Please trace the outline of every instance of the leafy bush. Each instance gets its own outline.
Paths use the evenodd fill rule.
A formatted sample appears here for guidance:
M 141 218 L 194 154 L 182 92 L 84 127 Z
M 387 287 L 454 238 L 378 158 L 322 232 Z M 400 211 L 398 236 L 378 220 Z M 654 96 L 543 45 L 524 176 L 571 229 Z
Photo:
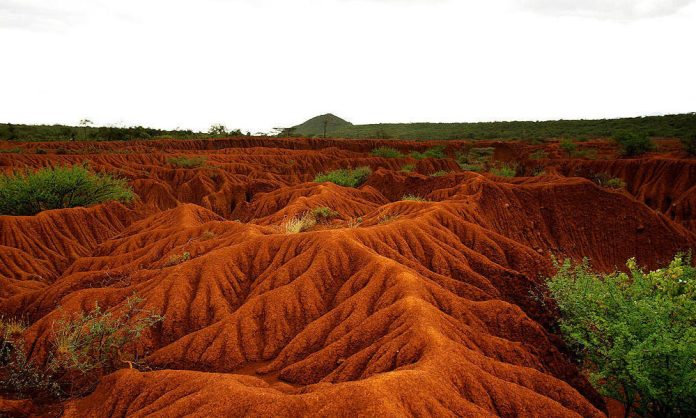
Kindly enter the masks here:
M 492 167 L 490 171 L 493 175 L 501 177 L 515 177 L 517 173 L 517 166 L 514 164 L 503 164 L 497 167 Z
M 622 179 L 618 178 L 612 178 L 608 180 L 607 180 L 605 184 L 606 187 L 614 189 L 622 189 L 626 187 L 626 184 Z
M 0 153 L 22 153 L 23 151 L 23 149 L 18 147 L 13 147 L 15 148 L 8 148 L 0 149 Z
M 621 155 L 628 156 L 635 156 L 643 154 L 656 148 L 654 143 L 647 134 L 643 133 L 627 132 L 623 132 L 614 136 L 614 140 L 619 144 Z
M 400 199 L 403 201 L 409 201 L 424 202 L 428 202 L 429 200 L 423 197 L 411 194 L 407 195 L 405 195 Z
M 685 417 L 696 416 L 696 313 L 696 268 L 692 267 L 690 258 L 679 255 L 666 267 L 647 273 L 638 268 L 635 259 L 627 261 L 628 273 L 598 274 L 592 271 L 587 260 L 575 266 L 569 259 L 560 264 L 554 260 L 558 273 L 547 282 L 551 295 L 555 300 L 561 315 L 560 328 L 568 344 L 578 355 L 593 384 L 600 393 L 623 403 L 628 417 L 635 406 L 639 415 Z
M 529 155 L 529 159 L 535 160 L 546 159 L 548 158 L 548 154 L 545 150 L 541 149 L 538 149 Z
M 177 265 L 187 261 L 191 259 L 191 254 L 188 252 L 183 252 L 182 254 L 178 255 L 173 255 L 168 259 L 166 264 L 164 265 L 167 266 L 167 267 Z
M 469 164 L 465 164 L 459 163 L 460 167 L 462 170 L 476 172 L 482 172 L 484 171 L 484 167 L 480 165 Z
M 575 153 L 577 148 L 577 144 L 576 144 L 570 139 L 562 139 L 560 143 L 560 148 L 567 153 L 568 157 L 572 157 Z
M 444 152 L 445 146 L 437 146 L 428 149 L 423 152 L 414 151 L 409 154 L 412 158 L 418 159 L 431 158 L 447 158 Z
M 47 151 L 46 150 L 41 148 L 37 148 L 35 151 L 36 154 L 47 154 Z
M 438 177 L 447 175 L 450 172 L 443 170 L 441 170 L 434 173 L 430 174 L 431 177 Z
M 207 158 L 204 156 L 186 157 L 188 156 L 179 156 L 167 158 L 166 162 L 177 167 L 189 169 L 201 167 L 205 165 Z
M 372 172 L 372 170 L 368 167 L 360 167 L 353 169 L 340 169 L 317 175 L 314 180 L 316 182 L 331 182 L 346 187 L 358 187 L 366 181 Z
M 586 158 L 592 160 L 596 160 L 597 158 L 597 153 L 598 153 L 597 149 L 589 148 L 584 148 L 586 149 L 579 150 L 575 152 L 575 157 L 580 158 Z
M 313 217 L 318 220 L 328 220 L 337 217 L 339 213 L 327 207 L 316 207 L 310 212 Z
M 108 201 L 116 201 L 127 202 L 132 200 L 135 196 L 126 180 L 114 178 L 107 174 L 93 173 L 83 166 L 59 166 L 51 168 L 44 168 L 34 172 L 18 173 L 11 175 L 0 174 L 0 214 L 20 216 L 33 215 L 45 210 L 83 206 L 88 206 Z
M 493 157 L 495 150 L 493 147 L 482 147 L 478 148 L 472 148 L 466 153 L 458 153 L 456 160 L 462 170 L 479 172 L 484 171 L 484 166 L 488 164 Z
M 696 134 L 694 134 L 689 137 L 685 137 L 681 139 L 681 141 L 684 147 L 688 154 L 692 155 L 696 155 Z
M 393 148 L 387 147 L 380 147 L 372 150 L 371 154 L 374 156 L 386 158 L 400 158 L 404 155 L 399 151 Z
M 403 166 L 402 165 L 401 171 L 404 172 L 413 172 L 415 169 L 417 167 L 413 164 L 407 164 Z

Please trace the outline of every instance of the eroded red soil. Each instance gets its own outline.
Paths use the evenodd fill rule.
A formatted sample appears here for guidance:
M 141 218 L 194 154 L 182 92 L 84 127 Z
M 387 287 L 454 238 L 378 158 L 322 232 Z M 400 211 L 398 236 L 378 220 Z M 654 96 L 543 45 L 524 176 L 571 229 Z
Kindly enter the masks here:
M 495 146 L 495 159 L 518 162 L 528 176 L 542 166 L 547 174 L 533 177 L 504 178 L 462 171 L 453 159 L 372 158 L 369 151 L 380 145 L 420 151 L 437 144 L 425 142 L 243 138 L 225 140 L 112 143 L 26 143 L 22 154 L 0 154 L 2 170 L 88 161 L 92 168 L 129 178 L 140 200 L 128 206 L 112 203 L 92 207 L 47 211 L 32 217 L 0 217 L 0 314 L 25 318 L 32 324 L 24 335 L 33 360 L 44 361 L 53 323 L 59 318 L 99 304 L 117 312 L 134 291 L 146 300 L 145 307 L 167 318 L 143 339 L 150 371 L 125 369 L 105 377 L 91 395 L 62 404 L 65 416 L 405 416 L 603 416 L 606 406 L 569 359 L 559 338 L 552 332 L 553 314 L 529 293 L 552 273 L 550 255 L 591 259 L 595 267 L 610 271 L 632 257 L 650 268 L 669 259 L 678 251 L 696 247 L 696 160 L 681 156 L 675 141 L 662 141 L 662 154 L 635 159 L 618 159 L 613 144 L 598 141 L 582 144 L 599 150 L 597 160 L 565 158 L 556 144 L 444 142 L 448 154 L 475 146 Z M 374 171 L 366 184 L 357 189 L 311 182 L 323 170 L 370 165 Z M 282 223 L 322 205 L 339 213 L 337 217 L 300 234 L 286 234 Z M 175 155 L 206 155 L 206 168 L 177 169 L 165 161 Z M 589 181 L 598 172 L 625 179 L 627 190 L 610 190 Z M 31 402 L 0 400 L 0 412 L 37 413 Z M 175 266 L 167 261 L 187 251 L 191 258 Z M 549 158 L 530 161 L 529 155 L 542 147 Z M 429 202 L 400 201 L 404 194 L 420 195 Z M 412 174 L 400 171 L 406 163 L 417 166 Z M 39 147 L 50 151 L 44 156 L 31 152 Z M 441 170 L 452 172 L 436 177 L 428 175 Z

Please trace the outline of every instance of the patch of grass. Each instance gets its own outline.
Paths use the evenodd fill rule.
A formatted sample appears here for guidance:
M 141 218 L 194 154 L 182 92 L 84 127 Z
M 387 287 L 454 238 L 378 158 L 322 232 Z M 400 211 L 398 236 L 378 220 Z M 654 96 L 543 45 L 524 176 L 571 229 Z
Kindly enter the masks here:
M 54 152 L 58 155 L 64 155 L 68 154 L 68 150 L 64 148 L 59 148 Z
M 529 155 L 529 159 L 534 160 L 546 159 L 548 158 L 548 154 L 545 150 L 541 149 L 538 149 Z
M 681 142 L 684 148 L 688 154 L 693 156 L 696 155 L 696 134 L 694 134 L 687 137 L 682 137 Z
M 484 171 L 484 167 L 488 165 L 493 157 L 495 150 L 493 147 L 476 147 L 471 149 L 466 153 L 458 153 L 456 160 L 459 166 L 464 170 L 478 172 Z
M 626 188 L 626 184 L 622 179 L 614 177 L 606 181 L 605 186 L 606 187 L 614 189 L 624 189 Z
M 459 164 L 461 169 L 465 171 L 478 172 L 482 172 L 484 171 L 484 167 L 480 165 L 471 164 L 463 163 L 464 164 Z
M 384 214 L 379 217 L 379 221 L 378 224 L 383 224 L 388 223 L 397 219 L 401 216 L 397 214 Z
M 393 148 L 387 147 L 380 147 L 372 150 L 371 154 L 374 156 L 386 158 L 400 158 L 404 156 L 401 152 Z
M 360 167 L 353 169 L 340 169 L 317 175 L 314 180 L 316 182 L 331 182 L 346 187 L 358 187 L 366 181 L 372 172 L 372 170 L 368 167 Z
M 128 202 L 134 199 L 135 195 L 125 179 L 118 179 L 106 174 L 90 172 L 85 166 L 58 166 L 50 168 L 44 168 L 34 172 L 16 173 L 12 175 L 0 174 L 0 214 L 19 216 L 35 215 L 43 210 L 88 206 L 108 201 Z
M 339 213 L 327 207 L 316 207 L 309 213 L 318 221 L 324 221 L 332 219 L 338 217 Z
M 410 194 L 402 196 L 401 200 L 404 201 L 408 201 L 425 202 L 429 202 L 429 200 L 423 197 L 417 195 Z
M 214 232 L 209 230 L 207 230 L 203 232 L 200 238 L 202 241 L 206 241 L 214 238 L 218 235 Z
M 573 157 L 576 151 L 577 147 L 577 145 L 573 140 L 569 139 L 562 139 L 559 146 L 566 153 L 568 157 Z
M 584 148 L 586 149 L 579 150 L 575 152 L 575 157 L 580 158 L 586 158 L 592 160 L 596 160 L 598 152 L 597 149 L 591 148 Z
M 46 150 L 41 148 L 37 148 L 36 150 L 35 148 L 35 154 L 47 154 L 47 151 Z
M 317 221 L 315 217 L 311 212 L 308 212 L 299 217 L 295 217 L 285 222 L 282 227 L 287 234 L 295 234 L 307 231 L 308 230 L 316 225 Z
M 170 257 L 164 265 L 168 267 L 177 265 L 187 261 L 191 259 L 191 256 L 189 252 L 183 252 L 182 254 L 169 256 Z
M 416 167 L 415 164 L 407 164 L 403 166 L 402 165 L 401 171 L 404 172 L 410 173 L 414 171 Z
M 647 134 L 634 132 L 623 132 L 614 136 L 614 139 L 620 147 L 620 154 L 624 156 L 637 156 L 653 150 L 657 147 Z
M 22 153 L 23 151 L 23 149 L 18 147 L 13 147 L 15 148 L 8 148 L 0 149 L 0 154 L 5 153 Z
M 174 166 L 181 168 L 190 169 L 203 167 L 207 161 L 207 157 L 203 156 L 195 156 L 191 157 L 185 156 L 179 156 L 175 157 L 166 158 L 166 162 Z
M 493 167 L 490 169 L 490 173 L 496 176 L 503 177 L 515 177 L 517 174 L 517 165 L 513 164 L 503 164 L 497 167 Z
M 445 148 L 444 146 L 437 146 L 428 149 L 423 152 L 413 151 L 408 155 L 415 159 L 434 158 L 441 159 L 446 157 L 444 152 Z
M 347 223 L 347 227 L 350 228 L 356 228 L 360 226 L 363 222 L 363 218 L 362 217 L 359 217 L 355 218 L 351 218 Z
M 441 170 L 434 173 L 430 174 L 431 177 L 439 177 L 444 176 L 450 173 L 449 171 Z

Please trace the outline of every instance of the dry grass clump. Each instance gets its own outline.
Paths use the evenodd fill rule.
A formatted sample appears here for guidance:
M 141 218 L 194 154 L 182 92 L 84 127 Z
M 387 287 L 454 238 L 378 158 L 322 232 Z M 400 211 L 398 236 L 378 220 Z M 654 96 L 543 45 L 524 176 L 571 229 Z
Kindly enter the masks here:
M 423 197 L 416 195 L 408 194 L 410 195 L 405 195 L 400 199 L 403 201 L 408 201 L 425 202 L 429 202 L 429 200 Z
M 182 254 L 178 255 L 173 255 L 170 257 L 165 265 L 166 266 L 168 267 L 180 264 L 186 261 L 190 260 L 191 256 L 189 252 L 183 252 Z
M 316 217 L 310 212 L 308 212 L 299 217 L 294 217 L 284 223 L 282 227 L 287 234 L 295 234 L 303 232 L 315 226 L 317 223 Z

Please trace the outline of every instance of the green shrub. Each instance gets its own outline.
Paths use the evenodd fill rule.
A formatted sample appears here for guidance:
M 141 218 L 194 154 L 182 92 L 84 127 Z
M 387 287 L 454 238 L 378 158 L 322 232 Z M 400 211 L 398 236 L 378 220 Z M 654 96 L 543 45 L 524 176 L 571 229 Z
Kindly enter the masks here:
M 497 167 L 492 167 L 490 171 L 493 175 L 501 177 L 515 177 L 517 173 L 517 166 L 514 164 L 503 164 Z
M 430 174 L 431 177 L 437 177 L 444 176 L 448 174 L 449 174 L 449 172 L 444 170 L 441 170 L 434 173 Z
M 316 207 L 310 212 L 313 217 L 318 221 L 323 220 L 328 220 L 339 216 L 339 213 L 327 207 Z
M 59 148 L 55 151 L 57 155 L 64 155 L 68 153 L 68 150 L 64 148 Z
M 433 158 L 447 158 L 444 152 L 445 146 L 437 146 L 428 149 L 423 152 L 414 151 L 409 154 L 412 158 L 416 159 Z
M 37 148 L 36 150 L 35 148 L 35 153 L 38 154 L 47 154 L 47 151 L 46 150 L 41 148 Z
M 626 186 L 626 184 L 622 179 L 618 178 L 612 178 L 608 180 L 607 180 L 605 184 L 606 187 L 614 189 L 624 189 Z
M 678 256 L 666 267 L 646 273 L 639 269 L 634 259 L 627 261 L 628 273 L 599 274 L 591 271 L 587 260 L 577 265 L 566 259 L 561 265 L 554 260 L 558 273 L 548 281 L 548 288 L 560 311 L 560 328 L 569 346 L 579 357 L 595 388 L 603 395 L 621 401 L 627 410 L 625 416 L 630 416 L 634 406 L 639 416 L 672 417 L 696 417 L 696 298 L 696 269 L 692 266 L 690 257 Z
M 83 166 L 58 166 L 51 168 L 44 168 L 34 172 L 18 173 L 11 175 L 0 174 L 0 214 L 19 216 L 34 215 L 44 210 L 75 207 L 80 206 L 88 206 L 108 201 L 114 201 L 127 202 L 132 200 L 135 196 L 126 180 L 115 178 L 107 174 L 93 173 Z
M 480 165 L 461 163 L 459 165 L 462 170 L 476 172 L 482 172 L 484 171 L 484 167 Z
M 564 151 L 565 151 L 568 156 L 568 157 L 572 157 L 575 153 L 577 148 L 577 144 L 570 139 L 562 139 L 560 143 L 560 148 Z
M 413 164 L 407 164 L 403 166 L 402 165 L 401 171 L 404 172 L 413 172 L 415 169 L 417 167 Z
M 0 153 L 22 153 L 23 151 L 23 149 L 18 147 L 13 147 L 15 148 L 10 148 L 0 149 Z
M 423 197 L 411 194 L 407 195 L 405 195 L 400 199 L 403 201 L 409 201 L 424 202 L 428 202 L 429 200 Z
M 191 254 L 188 252 L 183 252 L 182 254 L 178 255 L 174 255 L 170 256 L 170 257 L 164 265 L 168 267 L 180 264 L 187 261 L 191 259 Z
M 186 157 L 188 156 L 179 156 L 167 158 L 166 162 L 177 167 L 189 169 L 202 167 L 205 165 L 207 158 L 204 156 Z
M 358 187 L 366 181 L 372 172 L 372 170 L 368 167 L 360 167 L 353 169 L 340 169 L 317 175 L 314 180 L 316 182 L 331 182 L 346 187 Z
M 591 148 L 584 148 L 586 149 L 579 150 L 575 152 L 575 157 L 580 158 L 586 158 L 592 160 L 596 160 L 597 158 L 597 149 Z
M 482 147 L 478 148 L 472 148 L 466 153 L 458 153 L 456 160 L 462 170 L 480 172 L 484 170 L 484 166 L 488 164 L 494 155 L 495 148 L 491 147 Z
M 616 135 L 613 139 L 620 145 L 620 154 L 626 156 L 635 156 L 643 154 L 656 148 L 654 143 L 647 134 L 632 132 L 624 132 Z
M 529 155 L 529 159 L 535 160 L 546 159 L 548 158 L 548 154 L 545 150 L 541 149 L 538 149 Z
M 691 156 L 696 155 L 696 134 L 691 135 L 693 136 L 681 138 L 681 141 L 684 147 L 688 154 L 693 155 Z
M 372 150 L 371 154 L 374 156 L 386 158 L 400 158 L 404 155 L 399 151 L 393 148 L 387 147 L 380 147 Z

